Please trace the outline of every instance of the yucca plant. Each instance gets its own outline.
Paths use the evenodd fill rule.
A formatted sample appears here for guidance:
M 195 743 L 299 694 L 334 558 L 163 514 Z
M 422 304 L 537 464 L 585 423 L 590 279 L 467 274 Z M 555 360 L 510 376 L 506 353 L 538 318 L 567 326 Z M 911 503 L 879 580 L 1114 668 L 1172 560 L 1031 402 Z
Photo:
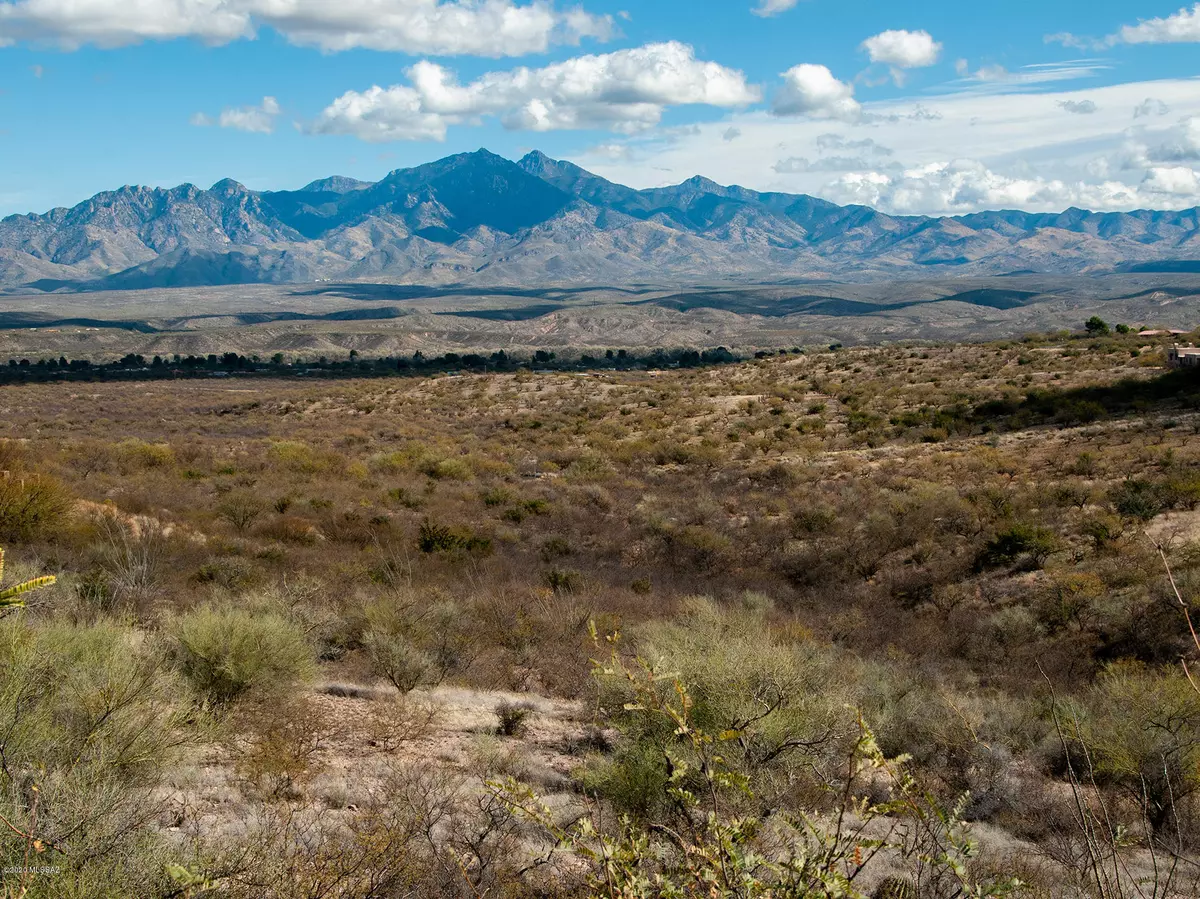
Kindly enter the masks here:
M 0 614 L 1 615 L 13 609 L 24 607 L 25 603 L 23 597 L 36 590 L 53 585 L 56 581 L 55 576 L 44 576 L 5 588 L 0 586 Z M 5 558 L 4 550 L 0 547 L 0 585 L 3 583 Z

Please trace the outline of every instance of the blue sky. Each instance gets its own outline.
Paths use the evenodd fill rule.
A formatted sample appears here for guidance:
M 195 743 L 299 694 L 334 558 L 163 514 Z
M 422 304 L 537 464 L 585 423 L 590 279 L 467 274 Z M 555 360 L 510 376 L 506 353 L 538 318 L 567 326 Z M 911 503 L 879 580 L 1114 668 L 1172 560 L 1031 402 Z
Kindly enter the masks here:
M 831 0 L 658 0 L 640 4 L 587 0 L 581 5 L 520 0 L 0 0 L 0 215 L 74 204 L 98 191 L 130 183 L 164 186 L 232 177 L 256 189 L 292 188 L 333 173 L 376 180 L 392 169 L 483 146 L 514 158 L 535 147 L 637 187 L 677 182 L 696 174 L 756 188 L 805 192 L 900 212 L 955 213 L 1001 205 L 1034 209 L 1188 207 L 1200 203 L 1200 6 L 1179 7 L 1179 0 L 1097 0 L 1087 4 L 1026 0 L 982 4 L 929 0 L 848 3 Z

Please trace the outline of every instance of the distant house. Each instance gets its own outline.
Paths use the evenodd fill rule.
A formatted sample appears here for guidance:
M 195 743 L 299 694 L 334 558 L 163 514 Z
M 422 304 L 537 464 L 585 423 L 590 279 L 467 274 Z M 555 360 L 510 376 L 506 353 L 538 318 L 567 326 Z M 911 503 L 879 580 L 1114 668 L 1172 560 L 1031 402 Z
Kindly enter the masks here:
M 1191 332 L 1173 329 L 1169 330 L 1163 329 L 1152 329 L 1138 332 L 1138 337 L 1157 337 L 1180 336 Z
M 1187 348 L 1173 347 L 1168 352 L 1168 365 L 1173 368 L 1194 367 L 1200 368 L 1200 348 Z

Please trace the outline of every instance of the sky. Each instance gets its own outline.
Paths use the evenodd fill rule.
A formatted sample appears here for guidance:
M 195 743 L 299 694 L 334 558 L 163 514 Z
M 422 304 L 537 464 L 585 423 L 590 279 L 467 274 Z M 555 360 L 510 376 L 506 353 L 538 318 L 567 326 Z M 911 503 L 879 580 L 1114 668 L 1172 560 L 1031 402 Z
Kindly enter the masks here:
M 582 0 L 204 0 L 0 0 L 0 215 L 47 211 L 126 184 L 207 186 L 229 176 L 256 190 L 292 189 L 333 174 L 377 181 L 391 170 L 482 147 L 514 159 L 535 148 L 636 188 L 663 186 L 701 175 L 724 184 L 813 195 L 905 214 L 958 214 L 999 207 L 1054 212 L 1074 205 L 1099 211 L 1200 206 L 1200 1 L 1180 8 L 1178 0 L 1006 0 L 1002 3 L 964 3 L 960 0 Z

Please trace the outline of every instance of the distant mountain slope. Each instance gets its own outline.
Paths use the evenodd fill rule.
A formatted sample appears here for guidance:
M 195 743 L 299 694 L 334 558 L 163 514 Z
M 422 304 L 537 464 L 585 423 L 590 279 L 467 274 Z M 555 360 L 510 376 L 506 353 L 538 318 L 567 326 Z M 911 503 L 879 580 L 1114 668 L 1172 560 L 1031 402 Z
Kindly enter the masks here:
M 92 290 L 367 278 L 405 283 L 519 284 L 536 283 L 621 284 L 838 278 L 860 280 L 1016 272 L 1192 271 L 1200 259 L 1200 208 L 1176 212 L 1094 213 L 1072 208 L 1054 215 L 1004 211 L 941 218 L 891 216 L 864 206 L 843 207 L 811 196 L 757 192 L 696 177 L 672 187 L 636 191 L 535 151 L 516 163 L 482 150 L 396 171 L 375 184 L 334 176 L 293 191 L 255 192 L 230 179 L 204 190 L 188 184 L 170 189 L 127 187 L 99 194 L 73 208 L 0 220 L 0 286 Z

